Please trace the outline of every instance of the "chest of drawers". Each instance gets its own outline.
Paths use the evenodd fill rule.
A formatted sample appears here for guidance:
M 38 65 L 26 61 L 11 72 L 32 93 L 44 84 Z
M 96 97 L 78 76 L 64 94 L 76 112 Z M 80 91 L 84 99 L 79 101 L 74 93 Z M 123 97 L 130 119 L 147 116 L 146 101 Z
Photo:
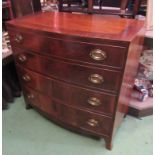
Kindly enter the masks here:
M 110 17 L 106 17 L 98 15 L 84 15 L 64 13 L 39 13 L 34 15 L 24 17 L 8 22 L 7 25 L 19 77 L 22 87 L 27 109 L 28 108 L 32 107 L 52 121 L 64 127 L 77 132 L 104 138 L 107 149 L 111 149 L 113 136 L 117 128 L 118 128 L 127 112 L 129 102 L 134 79 L 138 65 L 138 61 L 142 47 L 144 30 L 142 21 L 138 21 L 129 19 L 119 19 Z

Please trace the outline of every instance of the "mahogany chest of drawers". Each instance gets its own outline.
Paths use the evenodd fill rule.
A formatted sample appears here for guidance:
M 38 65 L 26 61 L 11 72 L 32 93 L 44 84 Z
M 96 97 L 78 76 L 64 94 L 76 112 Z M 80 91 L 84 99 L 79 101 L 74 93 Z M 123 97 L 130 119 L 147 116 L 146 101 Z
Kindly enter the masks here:
M 104 138 L 107 150 L 112 148 L 112 139 L 116 130 L 121 123 L 127 111 L 134 79 L 138 65 L 138 61 L 141 51 L 143 42 L 144 22 L 131 19 L 122 19 L 109 17 L 105 17 L 101 15 L 91 15 L 64 13 L 39 13 L 13 20 L 7 23 L 7 27 L 8 29 L 17 69 L 23 92 L 27 108 L 33 107 L 49 119 L 64 127 L 77 132 Z

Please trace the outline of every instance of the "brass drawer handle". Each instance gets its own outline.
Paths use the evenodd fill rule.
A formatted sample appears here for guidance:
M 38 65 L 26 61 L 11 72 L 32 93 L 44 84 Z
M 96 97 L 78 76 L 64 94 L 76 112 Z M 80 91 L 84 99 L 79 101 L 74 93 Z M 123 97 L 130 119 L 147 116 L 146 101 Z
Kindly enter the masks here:
M 23 80 L 27 82 L 31 81 L 31 80 L 30 76 L 26 75 L 25 74 L 22 78 Z
M 90 52 L 90 57 L 95 60 L 99 61 L 104 60 L 107 58 L 106 52 L 99 49 L 95 49 Z
M 91 74 L 88 79 L 89 79 L 89 81 L 95 84 L 102 84 L 104 81 L 104 79 L 101 75 L 97 74 Z
M 27 59 L 28 58 L 24 55 L 20 55 L 19 54 L 18 59 L 20 62 L 25 62 Z
M 30 94 L 26 96 L 28 97 L 26 98 L 30 99 L 34 99 L 34 95 L 32 94 Z
M 97 106 L 101 105 L 101 101 L 95 97 L 90 97 L 87 101 L 89 105 L 96 106 Z
M 19 34 L 15 36 L 15 41 L 18 43 L 20 43 L 24 40 L 23 39 L 22 35 Z
M 96 127 L 98 125 L 98 121 L 94 119 L 89 119 L 87 122 L 88 125 L 92 127 Z

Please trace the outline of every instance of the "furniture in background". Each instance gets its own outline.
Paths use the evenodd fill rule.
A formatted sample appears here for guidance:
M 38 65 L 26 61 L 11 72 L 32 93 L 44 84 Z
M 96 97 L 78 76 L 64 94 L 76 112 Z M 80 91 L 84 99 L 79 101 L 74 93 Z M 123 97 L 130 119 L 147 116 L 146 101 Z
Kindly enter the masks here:
M 14 102 L 14 98 L 16 97 L 20 97 L 21 95 L 21 90 L 20 85 L 18 81 L 19 81 L 17 76 L 15 67 L 14 63 L 11 57 L 11 62 L 10 59 L 9 61 L 10 57 L 5 57 L 7 58 L 3 58 L 2 63 L 3 61 L 2 72 L 2 108 L 3 110 L 8 108 L 9 104 L 9 103 L 13 103 Z
M 3 30 L 2 35 L 2 71 L 2 109 L 7 109 L 8 107 L 8 103 L 13 102 L 14 98 L 15 97 L 20 96 L 20 86 L 19 88 L 17 84 L 16 86 L 17 81 L 17 77 L 15 68 L 13 63 L 13 59 L 12 52 L 10 47 L 10 43 L 9 39 L 8 34 L 6 31 L 6 27 L 5 22 L 14 18 L 13 12 L 12 9 L 12 5 L 10 0 L 3 0 L 2 3 L 2 26 Z
M 3 32 L 2 35 L 2 68 L 2 108 L 3 110 L 8 108 L 9 103 L 12 103 L 14 101 L 14 97 L 18 97 L 21 96 L 21 91 L 17 76 L 15 67 L 13 59 L 12 52 L 10 45 L 9 37 L 7 32 Z
M 6 21 L 14 18 L 13 12 L 12 9 L 12 5 L 10 0 L 4 0 L 6 1 L 3 0 L 2 3 L 2 25 L 3 31 L 6 31 L 5 23 Z
M 58 1 L 56 0 L 41 0 L 42 12 L 49 12 L 58 11 Z
M 141 64 L 139 65 L 138 74 L 136 78 L 142 81 L 145 88 L 149 91 L 151 89 L 147 89 L 150 88 L 150 84 L 153 84 L 153 76 L 152 78 L 153 72 L 153 52 L 153 38 L 149 38 L 145 36 L 144 42 L 144 46 L 142 54 L 140 63 L 145 63 L 141 65 Z M 149 92 L 148 97 L 143 101 L 139 101 L 139 97 L 141 97 L 141 94 L 138 92 L 134 90 L 132 94 L 132 97 L 129 105 L 129 109 L 128 114 L 139 118 L 150 115 L 154 114 L 153 113 L 153 95 L 151 95 L 152 92 Z M 152 91 L 152 87 L 151 90 Z
M 25 15 L 32 14 L 35 12 L 41 11 L 41 4 L 40 0 L 11 0 L 13 8 L 14 16 L 16 17 L 20 17 Z
M 59 10 L 60 12 L 64 11 L 69 12 L 79 12 L 90 13 L 101 14 L 114 15 L 118 15 L 122 17 L 125 17 L 134 18 L 137 14 L 140 6 L 141 0 L 134 0 L 132 6 L 133 4 L 133 6 L 132 10 L 127 9 L 128 4 L 130 0 L 107 0 L 109 1 L 100 0 L 99 2 L 95 0 L 85 0 L 88 4 L 87 3 L 86 7 L 82 7 L 81 3 L 79 1 L 73 0 L 59 0 Z M 102 6 L 111 7 L 116 7 L 119 9 L 111 9 L 103 8 L 102 10 Z M 97 7 L 94 7 L 95 6 Z
M 140 67 L 138 72 L 139 72 L 142 74 L 141 79 L 143 78 L 146 84 L 147 83 L 150 81 L 152 84 L 153 82 L 152 76 L 153 72 L 153 35 L 153 21 L 152 23 L 153 15 L 153 0 L 147 0 L 149 1 L 143 0 L 142 2 L 142 6 L 143 4 L 145 8 L 146 6 L 146 1 L 147 3 L 147 11 L 144 12 L 147 12 L 146 21 L 146 29 L 144 42 L 144 46 L 142 54 L 142 60 L 139 62 L 144 63 L 143 66 L 144 66 L 143 70 L 140 70 Z M 142 102 L 138 101 L 138 98 L 139 94 L 133 90 L 132 97 L 131 101 L 129 105 L 129 110 L 128 114 L 132 115 L 133 116 L 138 117 L 138 118 L 146 116 L 154 114 L 153 113 L 153 98 L 149 96 L 146 100 Z M 145 74 L 142 73 L 140 72 L 144 72 Z
M 140 118 L 151 115 L 153 115 L 153 99 L 152 97 L 148 97 L 144 102 L 138 101 L 138 99 L 137 99 L 139 95 L 136 91 L 133 91 L 132 93 L 132 97 L 129 105 L 129 109 L 128 114 L 135 117 Z
M 12 7 L 11 2 L 10 0 L 4 0 L 6 1 L 3 0 L 2 3 L 2 9 L 8 9 L 9 18 L 12 19 L 13 19 L 14 16 L 13 15 Z
M 14 101 L 14 97 L 18 97 L 21 96 L 21 90 L 16 73 L 16 69 L 14 66 L 14 62 L 12 54 L 12 51 L 10 46 L 9 39 L 7 32 L 6 25 L 5 27 L 5 22 L 12 19 L 16 17 L 18 17 L 32 13 L 36 12 L 34 11 L 39 11 L 41 10 L 40 1 L 38 0 L 3 0 L 2 3 L 3 13 L 2 11 L 3 36 L 2 34 L 3 39 L 2 60 L 3 65 L 2 70 L 2 107 L 3 109 L 7 109 L 9 104 L 7 103 L 10 103 Z
M 137 70 L 139 57 L 142 49 L 144 32 L 144 22 L 132 19 L 120 19 L 116 18 L 92 15 L 54 12 L 46 12 L 35 15 L 29 16 L 11 21 L 7 22 L 7 26 L 11 40 L 11 44 L 14 54 L 15 61 L 23 91 L 26 104 L 26 108 L 35 108 L 43 115 L 54 122 L 62 126 L 71 130 L 86 134 L 104 138 L 106 143 L 106 149 L 112 149 L 112 140 L 115 133 L 127 112 L 135 76 Z

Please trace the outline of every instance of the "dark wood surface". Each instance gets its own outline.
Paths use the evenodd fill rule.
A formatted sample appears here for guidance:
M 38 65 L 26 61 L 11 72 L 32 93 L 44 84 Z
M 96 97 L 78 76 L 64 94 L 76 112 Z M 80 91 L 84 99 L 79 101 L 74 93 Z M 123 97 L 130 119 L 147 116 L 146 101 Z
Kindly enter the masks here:
M 27 87 L 28 86 L 23 86 L 24 93 L 24 97 L 27 102 L 28 103 L 39 108 L 40 110 L 56 117 L 57 115 L 56 106 L 53 102 L 51 97 L 45 94 L 38 93 L 38 91 L 34 91 L 34 90 Z
M 62 40 L 61 38 L 57 39 L 49 37 L 44 37 L 40 35 L 34 35 L 34 33 L 26 33 L 15 31 L 10 33 L 10 37 L 12 40 L 12 44 L 16 46 L 30 50 L 35 53 L 38 53 L 43 55 L 50 56 L 58 58 L 71 60 L 85 62 L 87 66 L 88 65 L 91 64 L 96 65 L 101 67 L 103 66 L 110 67 L 118 69 L 122 69 L 125 62 L 126 52 L 126 47 L 108 45 L 104 44 L 98 44 L 82 42 Z M 104 51 L 106 55 L 106 59 L 99 61 L 94 60 L 90 55 L 93 49 L 100 49 Z M 24 40 L 23 41 L 19 43 L 14 40 L 14 39 L 18 34 L 23 36 Z M 36 40 L 34 42 L 30 41 L 32 40 Z
M 23 52 L 25 53 L 21 53 L 27 58 L 27 61 L 23 63 L 20 62 L 19 57 L 21 55 L 15 54 L 15 61 L 20 64 L 20 65 L 36 72 L 44 74 L 46 76 L 63 81 L 68 82 L 66 83 L 71 83 L 83 86 L 94 89 L 103 90 L 107 92 L 111 92 L 116 94 L 119 89 L 120 84 L 122 75 L 121 72 L 117 71 L 95 68 L 96 67 L 83 66 L 79 66 L 81 65 L 66 62 L 49 58 L 26 52 Z M 95 74 L 96 74 L 103 77 L 103 81 L 101 84 L 97 84 L 90 81 L 89 77 Z M 18 50 L 20 53 L 24 50 L 19 50 L 19 47 Z M 14 50 L 18 51 L 13 46 L 12 46 Z
M 41 11 L 41 5 L 40 0 L 11 0 L 12 6 L 14 12 L 14 16 L 17 18 L 17 17 L 21 17 L 29 14 L 33 14 L 35 12 Z
M 126 42 L 130 42 L 135 36 L 144 24 L 143 21 L 136 20 L 130 19 L 119 19 L 112 17 L 107 17 L 100 15 L 88 15 L 76 14 L 66 13 L 50 12 L 46 12 L 44 13 L 37 13 L 33 16 L 28 16 L 18 19 L 13 20 L 8 22 L 7 26 L 11 25 L 12 28 L 15 27 L 26 29 L 29 29 L 34 32 L 38 32 L 39 30 L 39 33 L 49 34 L 54 37 L 56 35 L 60 37 L 61 35 L 65 35 L 66 38 L 72 40 L 72 36 L 86 37 L 91 38 L 96 38 L 119 41 Z M 20 29 L 16 29 L 17 33 L 19 31 L 20 33 Z M 67 36 L 71 36 L 71 38 L 66 37 L 67 33 Z M 54 33 L 55 35 L 52 34 Z
M 131 94 L 133 90 L 134 82 L 134 80 L 136 76 L 139 62 L 139 58 L 143 47 L 144 35 L 144 28 L 142 28 L 137 35 L 131 42 L 128 51 L 128 56 L 126 62 L 125 68 L 124 71 L 124 75 L 120 91 L 120 94 L 118 99 L 118 103 L 116 111 L 116 120 L 114 124 L 113 133 L 113 135 L 116 131 L 119 125 L 123 120 L 124 116 L 124 112 L 126 115 L 128 111 L 128 106 L 131 98 Z
M 24 86 L 23 88 L 24 92 L 24 96 L 27 101 L 28 99 L 28 103 L 32 104 L 32 105 L 37 107 L 42 111 L 54 116 L 58 119 L 59 119 L 63 122 L 65 122 L 76 127 L 77 126 L 86 130 L 98 133 L 101 135 L 105 135 L 109 136 L 109 135 L 111 132 L 112 131 L 108 129 L 111 129 L 112 123 L 112 118 L 105 116 L 99 115 L 85 110 L 85 111 L 80 109 L 74 108 L 73 107 L 58 103 L 58 102 L 52 100 L 52 98 L 44 94 L 39 93 L 39 92 Z M 87 123 L 90 119 L 94 119 L 97 121 L 97 125 L 95 126 L 91 126 Z M 33 94 L 33 98 L 28 97 L 31 95 L 32 96 Z
M 112 122 L 113 122 L 111 118 L 106 117 L 96 114 L 88 112 L 81 110 L 77 110 L 74 108 L 68 107 L 65 105 L 61 105 L 60 108 L 60 112 L 59 116 L 62 121 L 73 125 L 74 126 L 79 126 L 79 127 L 84 129 L 90 131 L 105 135 L 109 136 L 111 132 L 111 130 L 109 130 L 112 126 Z M 97 125 L 95 126 L 90 126 L 88 123 L 89 119 L 90 120 L 93 119 L 97 121 Z
M 130 115 L 141 119 L 143 117 L 153 115 L 153 109 L 154 108 L 150 107 L 140 110 L 133 107 L 129 107 L 128 115 L 129 114 Z
M 102 16 L 78 15 L 63 13 L 40 13 L 33 16 L 28 16 L 8 23 L 8 29 L 11 40 L 11 43 L 19 77 L 22 85 L 27 108 L 34 107 L 50 119 L 53 120 L 67 128 L 84 133 L 104 138 L 106 143 L 106 148 L 111 150 L 113 136 L 127 112 L 133 82 L 143 41 L 143 27 L 144 23 L 141 21 L 125 19 L 105 18 Z M 92 57 L 90 52 L 93 50 L 100 53 Z M 100 61 L 96 58 L 103 58 L 106 52 L 106 57 Z
M 42 93 L 49 95 L 49 96 L 52 95 L 52 84 L 51 79 L 50 79 L 45 76 L 44 76 L 41 74 L 36 73 L 29 70 L 21 67 L 22 66 L 16 65 L 18 72 L 19 78 L 22 84 L 23 83 L 28 87 L 29 87 L 41 92 Z M 30 80 L 25 80 L 25 77 L 28 77 L 29 79 Z
M 95 112 L 108 115 L 112 117 L 113 116 L 116 99 L 116 95 L 109 94 L 105 93 L 95 90 L 88 89 L 81 87 L 65 83 L 61 82 L 57 80 L 51 79 L 53 78 L 48 78 L 42 75 L 29 70 L 21 67 L 18 64 L 17 69 L 19 72 L 19 76 L 22 84 L 23 83 L 28 87 L 38 91 L 49 96 L 52 96 L 53 99 L 58 102 L 82 109 L 90 110 Z M 89 97 L 94 97 L 100 100 L 101 104 L 97 106 L 94 106 L 88 103 L 88 100 L 91 98 Z M 26 76 L 29 76 L 30 80 L 28 81 L 26 81 L 22 78 Z

